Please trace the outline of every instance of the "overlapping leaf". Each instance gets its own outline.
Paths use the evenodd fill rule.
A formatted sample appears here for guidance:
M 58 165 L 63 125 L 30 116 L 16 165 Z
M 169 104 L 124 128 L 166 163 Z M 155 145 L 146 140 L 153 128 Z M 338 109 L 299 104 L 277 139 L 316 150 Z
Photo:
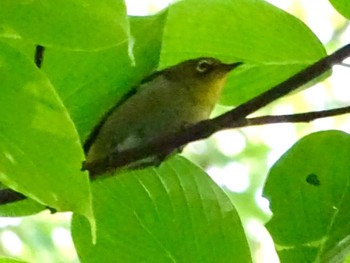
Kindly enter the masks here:
M 244 232 L 237 213 L 228 197 L 224 193 L 205 173 L 184 159 L 179 157 L 163 163 L 159 168 L 151 168 L 137 171 L 120 173 L 114 178 L 103 179 L 94 183 L 92 188 L 97 227 L 97 245 L 92 245 L 89 236 L 88 225 L 83 217 L 75 216 L 73 220 L 73 237 L 80 258 L 82 262 L 181 262 L 250 262 L 250 255 Z
M 241 61 L 246 64 L 233 72 L 225 89 L 221 102 L 228 105 L 236 105 L 256 96 L 267 89 L 287 78 L 308 65 L 316 61 L 325 55 L 325 51 L 320 42 L 307 26 L 293 16 L 262 0 L 235 0 L 221 1 L 209 0 L 205 1 L 195 0 L 180 1 L 169 8 L 169 14 L 164 33 L 161 62 L 163 67 L 185 59 L 203 56 L 213 56 L 229 62 L 236 61 Z
M 0 77 L 2 82 L 0 101 L 0 178 L 1 182 L 15 190 L 20 192 L 40 203 L 62 211 L 70 210 L 84 215 L 93 221 L 88 178 L 86 174 L 80 172 L 81 162 L 84 158 L 78 136 L 71 120 L 67 112 L 48 79 L 43 76 L 32 62 L 19 52 L 0 42 Z

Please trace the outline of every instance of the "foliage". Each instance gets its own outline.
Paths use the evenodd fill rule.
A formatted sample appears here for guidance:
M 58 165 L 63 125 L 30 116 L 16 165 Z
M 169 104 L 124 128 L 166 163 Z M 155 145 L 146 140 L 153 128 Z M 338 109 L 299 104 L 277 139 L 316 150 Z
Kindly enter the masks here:
M 144 77 L 159 67 L 163 68 L 188 58 L 203 56 L 213 56 L 226 61 L 244 61 L 246 65 L 231 74 L 221 102 L 230 106 L 238 105 L 266 90 L 326 55 L 324 47 L 307 26 L 291 15 L 261 0 L 212 1 L 187 0 L 177 3 L 157 15 L 146 17 L 128 17 L 123 1 L 60 1 L 60 5 L 49 0 L 24 2 L 4 0 L 0 11 L 0 79 L 2 84 L 0 100 L 0 179 L 3 184 L 25 195 L 31 199 L 1 206 L 0 211 L 1 216 L 20 216 L 38 213 L 48 206 L 59 211 L 70 211 L 74 213 L 72 231 L 77 252 L 82 262 L 110 262 L 117 260 L 124 262 L 250 262 L 254 257 L 251 253 L 244 230 L 245 216 L 239 217 L 233 202 L 208 176 L 205 172 L 188 160 L 178 156 L 163 163 L 160 167 L 121 173 L 112 178 L 97 180 L 90 184 L 87 173 L 79 171 L 84 158 L 81 144 L 105 112 Z M 282 262 L 343 262 L 349 249 L 350 213 L 346 206 L 350 201 L 348 152 L 350 141 L 348 134 L 335 131 L 327 131 L 320 133 L 312 134 L 296 143 L 271 169 L 263 193 L 269 199 L 274 216 L 266 225 L 274 239 L 276 248 Z M 33 62 L 34 48 L 39 44 L 46 47 L 42 69 L 38 69 Z M 333 1 L 334 5 L 344 14 L 349 14 L 349 6 L 343 1 Z

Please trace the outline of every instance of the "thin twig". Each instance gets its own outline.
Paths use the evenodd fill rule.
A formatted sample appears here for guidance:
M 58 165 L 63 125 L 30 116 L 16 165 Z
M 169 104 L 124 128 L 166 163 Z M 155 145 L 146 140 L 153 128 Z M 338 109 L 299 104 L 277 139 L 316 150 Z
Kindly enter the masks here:
M 349 67 L 350 69 L 350 64 L 346 63 L 340 63 L 338 64 L 345 67 Z
M 264 116 L 252 118 L 245 118 L 240 121 L 232 123 L 231 128 L 241 128 L 259 125 L 273 124 L 282 123 L 295 123 L 310 122 L 317 119 L 340 115 L 350 113 L 350 106 L 343 107 L 334 109 L 320 111 L 316 111 L 303 113 L 284 115 L 276 115 Z

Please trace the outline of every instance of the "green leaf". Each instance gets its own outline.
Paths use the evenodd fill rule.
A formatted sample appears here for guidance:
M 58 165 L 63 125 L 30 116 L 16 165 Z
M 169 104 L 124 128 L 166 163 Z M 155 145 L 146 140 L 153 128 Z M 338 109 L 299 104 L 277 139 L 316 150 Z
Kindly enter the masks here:
M 337 11 L 345 17 L 349 19 L 350 19 L 350 2 L 347 0 L 330 0 L 330 2 Z
M 25 263 L 25 261 L 23 261 L 11 258 L 0 258 L 0 263 Z
M 41 204 L 40 204 L 29 198 L 19 201 L 13 202 L 6 204 L 1 204 L 0 207 L 0 216 L 3 217 L 18 217 L 32 215 L 40 212 L 46 209 L 46 207 Z
M 230 0 L 226 1 L 206 0 L 187 0 L 178 3 L 170 7 L 167 23 L 164 32 L 161 61 L 163 67 L 190 58 L 204 56 L 213 56 L 228 62 L 242 61 L 246 64 L 233 71 L 224 90 L 221 102 L 228 105 L 237 105 L 259 94 L 286 79 L 290 76 L 316 61 L 325 55 L 325 50 L 314 34 L 300 20 L 262 0 Z
M 88 225 L 83 217 L 74 215 L 72 225 L 73 238 L 79 256 L 82 262 L 226 262 L 251 262 L 250 253 L 241 223 L 237 213 L 230 200 L 225 194 L 202 170 L 179 156 L 166 162 L 158 168 L 150 168 L 143 170 L 123 172 L 114 177 L 96 181 L 92 186 L 95 213 L 97 224 L 97 244 L 92 246 L 88 231 Z
M 86 216 L 93 222 L 88 174 L 80 172 L 81 162 L 84 158 L 79 139 L 73 124 L 67 112 L 51 84 L 35 66 L 32 62 L 16 50 L 0 42 L 0 77 L 1 81 L 0 102 L 0 179 L 2 183 L 42 204 L 46 205 L 61 211 L 72 211 Z
M 48 0 L 34 1 L 20 1 L 4 0 L 1 2 L 0 17 L 1 31 L 6 32 L 9 38 L 23 38 L 45 46 L 63 47 L 69 49 L 80 50 L 78 51 L 104 48 L 118 45 L 123 42 L 128 42 L 129 30 L 128 26 L 124 1 L 103 0 L 99 1 L 90 0 L 78 1 L 62 0 L 58 2 Z
M 272 168 L 265 186 L 264 195 L 271 201 L 271 209 L 274 215 L 267 227 L 273 237 L 278 252 L 282 262 L 342 262 L 350 248 L 349 238 L 350 234 L 350 212 L 349 208 L 350 198 L 350 179 L 349 175 L 350 167 L 349 157 L 350 141 L 350 135 L 339 131 L 327 131 L 312 134 L 302 139 L 287 152 Z
M 102 116 L 120 100 L 131 88 L 139 83 L 143 77 L 155 69 L 158 63 L 164 21 L 166 17 L 166 12 L 155 16 L 135 18 L 130 16 L 130 27 L 132 38 L 132 48 L 134 61 L 130 60 L 127 41 L 113 47 L 99 50 L 87 51 L 75 51 L 58 48 L 47 48 L 43 65 L 43 69 L 52 82 L 72 117 L 75 124 L 83 142 L 96 124 L 97 125 Z

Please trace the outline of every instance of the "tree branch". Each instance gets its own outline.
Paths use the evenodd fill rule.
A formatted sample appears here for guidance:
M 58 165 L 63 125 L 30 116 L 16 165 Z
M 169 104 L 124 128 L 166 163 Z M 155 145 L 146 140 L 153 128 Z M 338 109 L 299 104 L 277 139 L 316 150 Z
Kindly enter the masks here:
M 190 142 L 206 138 L 220 130 L 236 127 L 243 127 L 238 125 L 244 123 L 248 124 L 247 116 L 252 113 L 262 108 L 268 104 L 286 95 L 331 69 L 333 65 L 342 63 L 344 59 L 350 56 L 350 43 L 332 54 L 325 57 L 286 80 L 256 97 L 240 105 L 234 109 L 216 118 L 210 120 L 206 120 L 175 133 L 167 136 L 159 137 L 151 142 L 138 147 L 119 152 L 115 152 L 108 157 L 88 164 L 83 164 L 83 170 L 88 170 L 92 178 L 107 171 L 111 171 L 150 156 L 164 155 L 177 149 Z M 272 118 L 266 116 L 265 119 Z M 289 116 L 290 120 L 293 117 Z M 317 118 L 323 117 L 321 115 Z

